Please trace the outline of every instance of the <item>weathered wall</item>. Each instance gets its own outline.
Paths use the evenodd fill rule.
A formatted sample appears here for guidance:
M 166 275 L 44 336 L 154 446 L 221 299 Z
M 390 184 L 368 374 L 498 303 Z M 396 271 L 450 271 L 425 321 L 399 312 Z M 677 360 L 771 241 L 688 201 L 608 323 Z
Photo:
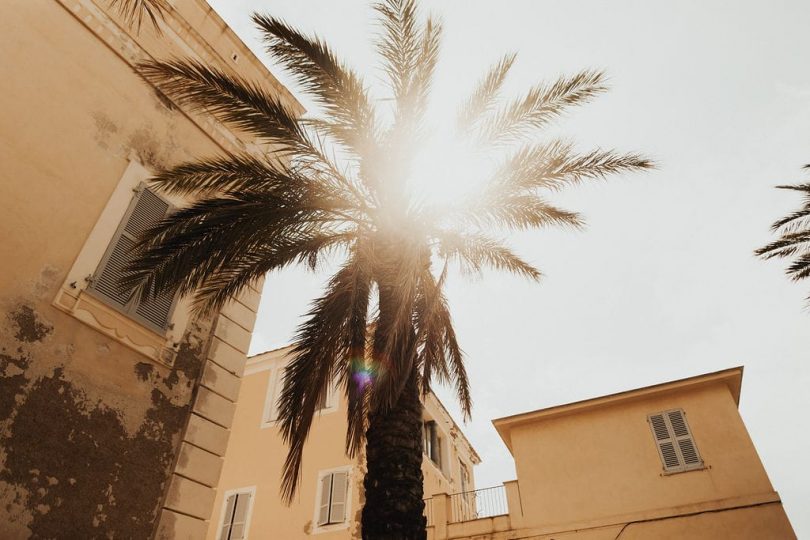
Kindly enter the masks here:
M 259 64 L 202 1 L 182 0 L 168 19 L 175 29 L 157 37 L 146 25 L 138 36 L 107 13 L 108 2 L 85 0 L 8 0 L 0 3 L 0 77 L 3 99 L 0 105 L 0 199 L 5 205 L 0 217 L 0 366 L 0 538 L 147 538 L 152 534 L 194 400 L 214 321 L 196 320 L 173 330 L 169 340 L 180 343 L 171 368 L 126 346 L 52 304 L 59 291 L 69 287 L 64 281 L 132 158 L 151 169 L 235 148 L 237 138 L 216 124 L 171 106 L 131 70 L 133 60 L 193 54 L 207 61 L 226 62 L 216 54 L 227 55 L 250 77 L 263 74 Z M 238 340 L 248 341 L 254 318 L 248 317 Z M 234 349 L 235 365 L 244 352 Z M 197 31 L 181 18 L 184 11 Z M 204 35 L 217 47 L 206 45 Z

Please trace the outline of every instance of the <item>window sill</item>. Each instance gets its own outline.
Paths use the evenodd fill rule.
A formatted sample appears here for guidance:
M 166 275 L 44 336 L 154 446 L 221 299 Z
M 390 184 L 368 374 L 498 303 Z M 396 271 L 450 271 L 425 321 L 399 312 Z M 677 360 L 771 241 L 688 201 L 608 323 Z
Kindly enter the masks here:
M 314 535 L 326 533 L 348 529 L 350 524 L 349 521 L 346 521 L 341 523 L 333 524 L 319 526 L 315 526 L 309 534 Z
M 114 340 L 139 353 L 153 361 L 165 366 L 171 367 L 174 361 L 175 351 L 167 343 L 166 337 L 159 334 L 147 328 L 99 300 L 84 290 L 70 290 L 62 288 L 58 293 L 53 302 L 54 306 Z
M 692 472 L 698 471 L 702 471 L 710 469 L 711 467 L 704 464 L 700 464 L 702 465 L 680 470 L 669 471 L 663 470 L 660 476 L 670 476 L 682 474 Z

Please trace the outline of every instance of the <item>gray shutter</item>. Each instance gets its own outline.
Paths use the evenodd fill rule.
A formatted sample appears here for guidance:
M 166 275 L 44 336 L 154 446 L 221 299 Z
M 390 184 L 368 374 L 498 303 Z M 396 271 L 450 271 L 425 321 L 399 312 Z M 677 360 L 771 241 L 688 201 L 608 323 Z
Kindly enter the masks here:
M 232 493 L 226 500 L 224 512 L 222 529 L 220 530 L 219 540 L 229 540 L 231 528 L 237 495 Z
M 348 472 L 336 472 L 332 474 L 332 494 L 331 499 L 329 523 L 343 523 L 346 519 L 346 506 L 348 491 Z
M 318 524 L 319 526 L 324 525 L 329 523 L 329 515 L 331 495 L 332 485 L 332 474 L 327 474 L 321 478 L 321 491 Z
M 665 472 L 679 472 L 702 467 L 702 463 L 682 410 L 678 409 L 652 414 L 648 418 Z
M 698 453 L 697 448 L 686 421 L 685 414 L 681 409 L 666 412 L 666 415 L 672 429 L 673 434 L 677 444 L 677 449 L 680 453 L 682 460 L 685 469 L 690 469 L 697 468 L 702 466 L 702 461 Z
M 128 312 L 133 312 L 145 321 L 159 329 L 165 329 L 175 296 L 172 291 L 142 303 L 135 301 L 130 302 L 129 293 L 120 289 L 119 280 L 132 257 L 132 251 L 138 240 L 141 233 L 159 222 L 169 211 L 170 205 L 153 192 L 143 187 L 134 197 L 122 224 L 113 239 L 107 253 L 94 277 L 92 288 L 117 307 Z

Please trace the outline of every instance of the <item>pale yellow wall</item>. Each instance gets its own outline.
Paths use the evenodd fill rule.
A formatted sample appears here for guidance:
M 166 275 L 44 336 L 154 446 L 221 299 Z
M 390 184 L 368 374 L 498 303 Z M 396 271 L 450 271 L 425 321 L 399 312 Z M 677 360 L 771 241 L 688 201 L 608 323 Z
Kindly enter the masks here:
M 346 428 L 344 396 L 335 396 L 336 409 L 315 418 L 310 437 L 305 450 L 300 488 L 292 505 L 286 508 L 281 502 L 279 492 L 281 469 L 287 450 L 275 425 L 264 427 L 262 421 L 268 385 L 274 374 L 283 368 L 285 362 L 284 351 L 276 351 L 251 358 L 242 382 L 230 439 L 209 529 L 206 538 L 213 540 L 217 538 L 217 527 L 221 519 L 224 494 L 234 489 L 255 486 L 256 492 L 251 522 L 248 534 L 253 539 L 276 538 L 291 539 L 302 538 L 312 531 L 319 471 L 351 465 L 351 497 L 349 526 L 326 532 L 318 532 L 317 537 L 325 540 L 359 537 L 358 527 L 362 498 L 360 487 L 364 471 L 362 463 L 347 457 L 344 452 Z M 473 463 L 478 461 L 459 431 L 454 438 L 451 434 L 452 422 L 434 396 L 427 403 L 428 414 L 437 419 L 449 444 L 445 447 L 451 449 L 447 460 L 454 465 L 447 467 L 447 477 L 426 459 L 423 463 L 426 496 L 439 491 L 453 492 L 459 484 L 459 468 L 455 464 L 459 455 L 470 464 L 471 476 Z
M 728 387 L 722 383 L 675 394 L 653 396 L 647 399 L 630 401 L 515 427 L 512 432 L 512 444 L 527 526 L 535 526 L 580 521 L 676 506 L 697 502 L 771 492 L 773 489 L 740 417 Z M 673 408 L 683 408 L 706 469 L 664 476 L 656 446 L 647 421 L 647 415 Z

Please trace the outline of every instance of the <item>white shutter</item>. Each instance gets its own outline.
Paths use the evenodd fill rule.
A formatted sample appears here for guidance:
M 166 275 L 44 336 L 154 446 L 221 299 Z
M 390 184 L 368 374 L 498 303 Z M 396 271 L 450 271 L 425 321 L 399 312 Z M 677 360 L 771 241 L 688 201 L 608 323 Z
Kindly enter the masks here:
M 279 394 L 278 390 L 281 370 L 276 368 L 268 370 L 268 378 L 266 395 L 263 414 L 263 422 L 266 423 L 274 422 L 277 418 L 277 408 L 276 403 Z
M 247 525 L 247 518 L 252 499 L 252 495 L 249 491 L 245 493 L 239 493 L 237 497 L 234 512 L 229 540 L 243 540 L 245 537 L 245 533 Z
M 327 474 L 321 478 L 321 491 L 319 512 L 318 525 L 321 526 L 329 523 L 329 518 L 330 504 L 332 489 L 332 474 Z
M 237 495 L 233 494 L 227 497 L 225 504 L 222 526 L 220 533 L 219 540 L 229 540 L 229 535 L 231 528 Z
M 679 472 L 702 467 L 703 463 L 699 456 L 697 449 L 688 427 L 683 410 L 677 409 L 651 415 L 648 418 L 664 468 L 666 472 Z
M 329 523 L 343 523 L 346 519 L 346 504 L 348 493 L 348 472 L 337 472 L 332 474 L 332 493 L 331 502 Z

